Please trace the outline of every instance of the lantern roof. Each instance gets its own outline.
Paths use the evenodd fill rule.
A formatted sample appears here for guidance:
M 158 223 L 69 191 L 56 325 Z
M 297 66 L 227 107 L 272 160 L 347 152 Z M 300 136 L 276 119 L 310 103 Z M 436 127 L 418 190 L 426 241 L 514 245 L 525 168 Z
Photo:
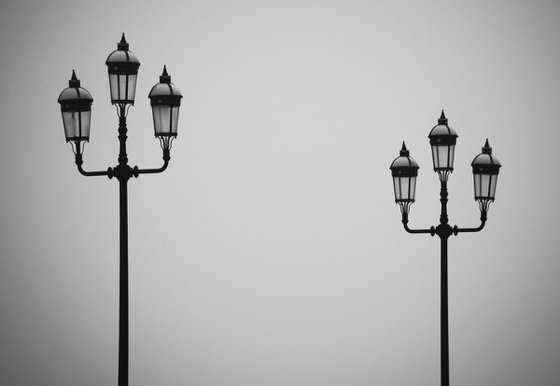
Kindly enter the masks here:
M 458 137 L 456 131 L 448 125 L 448 120 L 445 115 L 443 109 L 440 117 L 438 120 L 438 124 L 432 128 L 430 132 L 428 137 L 433 138 L 431 137 L 441 136 Z
M 180 106 L 180 102 L 182 97 L 183 97 L 179 89 L 171 82 L 171 78 L 167 72 L 166 66 L 164 66 L 162 74 L 160 77 L 160 82 L 153 86 L 148 96 L 150 98 L 152 106 Z
M 481 153 L 475 157 L 471 164 L 473 168 L 473 172 L 479 171 L 490 170 L 496 171 L 491 174 L 497 174 L 498 170 L 501 166 L 500 162 L 492 153 L 492 149 L 489 145 L 488 139 L 487 138 Z
M 391 164 L 390 168 L 393 172 L 394 176 L 398 171 L 398 175 L 405 175 L 401 172 L 404 170 L 408 170 L 413 173 L 417 173 L 419 166 L 417 162 L 409 155 L 409 152 L 405 145 L 404 140 L 400 152 L 400 156 L 395 159 Z
M 90 93 L 86 89 L 82 88 L 80 84 L 80 80 L 76 76 L 75 71 L 73 70 L 71 78 L 69 81 L 69 87 L 63 90 L 59 96 L 58 101 L 61 104 L 66 101 L 74 101 L 78 100 L 92 103 L 93 99 Z
M 171 82 L 171 78 L 168 74 L 165 65 L 163 71 L 160 77 L 160 82 L 153 86 L 149 94 L 150 98 L 154 97 L 163 96 L 175 96 L 182 99 L 182 94 L 178 88 Z
M 126 40 L 123 32 L 121 40 L 117 45 L 117 50 L 110 53 L 106 60 L 106 65 L 108 65 L 110 70 L 118 70 L 113 67 L 117 64 L 126 64 L 131 67 L 136 69 L 140 66 L 140 62 L 136 56 L 133 52 L 129 51 L 129 44 Z

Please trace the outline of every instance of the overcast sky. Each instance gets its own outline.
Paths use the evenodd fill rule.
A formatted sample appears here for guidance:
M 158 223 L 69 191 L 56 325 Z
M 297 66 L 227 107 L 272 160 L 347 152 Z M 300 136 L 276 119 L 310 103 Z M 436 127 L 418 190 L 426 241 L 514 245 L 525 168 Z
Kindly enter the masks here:
M 124 33 L 140 63 L 136 103 L 128 115 L 130 164 L 158 168 L 162 153 L 154 136 L 148 94 L 164 65 L 183 94 L 178 137 L 172 149 L 170 169 L 160 175 L 145 175 L 129 182 L 130 283 L 130 385 L 247 386 L 431 386 L 439 383 L 439 239 L 404 232 L 394 199 L 389 167 L 404 140 L 420 166 L 416 198 L 409 218 L 412 228 L 436 225 L 439 215 L 439 183 L 432 169 L 428 135 L 443 108 L 458 136 L 454 171 L 449 182 L 449 212 L 451 225 L 478 226 L 479 212 L 473 194 L 471 163 L 487 139 L 503 166 L 487 225 L 482 232 L 449 239 L 450 369 L 453 386 L 554 386 L 560 384 L 560 265 L 558 156 L 560 96 L 560 3 L 556 1 L 139 1 L 11 1 L 3 3 L 0 18 L 0 379 L 2 385 L 116 385 L 117 372 L 118 282 L 118 184 L 104 177 L 86 178 L 77 172 L 70 146 L 65 143 L 58 97 L 74 70 L 94 99 L 91 138 L 84 155 L 86 170 L 103 170 L 118 163 L 117 117 L 110 103 L 106 59 Z

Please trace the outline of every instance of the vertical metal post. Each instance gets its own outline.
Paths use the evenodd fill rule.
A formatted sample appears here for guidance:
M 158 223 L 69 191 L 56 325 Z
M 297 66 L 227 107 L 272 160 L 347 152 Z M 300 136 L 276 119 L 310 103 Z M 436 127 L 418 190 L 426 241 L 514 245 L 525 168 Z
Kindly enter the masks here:
M 119 328 L 118 367 L 118 386 L 128 386 L 128 362 L 129 340 L 129 323 L 128 304 L 129 300 L 128 289 L 128 225 L 127 194 L 127 180 L 122 178 L 119 182 L 120 206 L 120 259 L 119 282 Z
M 441 186 L 440 197 L 441 207 L 440 224 L 437 228 L 436 232 L 440 238 L 441 242 L 441 296 L 440 322 L 441 338 L 441 386 L 449 386 L 449 342 L 448 319 L 448 239 L 452 232 L 451 228 L 448 223 L 447 205 L 448 199 L 448 195 L 446 175 L 440 173 Z
M 128 386 L 129 371 L 128 370 L 129 336 L 129 310 L 128 257 L 128 219 L 127 196 L 127 184 L 130 177 L 130 168 L 128 165 L 128 159 L 126 151 L 127 130 L 126 121 L 126 106 L 122 105 L 119 108 L 119 136 L 120 148 L 118 161 L 119 163 L 116 173 L 119 181 L 120 231 L 119 286 L 119 333 L 118 364 L 118 386 Z
M 441 339 L 441 382 L 442 386 L 449 386 L 449 382 L 450 378 L 449 373 L 449 343 L 448 320 L 448 252 L 447 247 L 448 236 L 440 236 L 441 242 L 441 313 L 440 317 Z

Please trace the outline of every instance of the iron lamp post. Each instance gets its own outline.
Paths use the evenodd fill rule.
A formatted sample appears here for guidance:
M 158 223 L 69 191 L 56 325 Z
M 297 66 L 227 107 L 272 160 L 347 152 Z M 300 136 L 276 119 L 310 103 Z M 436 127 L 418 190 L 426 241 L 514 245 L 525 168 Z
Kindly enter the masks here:
M 171 143 L 176 136 L 180 103 L 182 96 L 178 88 L 172 84 L 165 65 L 159 82 L 154 86 L 149 94 L 151 102 L 155 137 L 159 139 L 163 154 L 163 164 L 160 168 L 144 169 L 129 166 L 126 148 L 127 134 L 126 119 L 130 106 L 134 105 L 137 75 L 140 62 L 130 50 L 123 33 L 122 38 L 117 47 L 107 58 L 106 63 L 108 68 L 111 102 L 116 108 L 119 120 L 118 133 L 120 148 L 117 165 L 104 171 L 86 171 L 82 168 L 84 145 L 90 138 L 92 95 L 82 87 L 74 71 L 69 82 L 69 87 L 63 90 L 58 99 L 61 109 L 66 142 L 71 143 L 75 157 L 75 162 L 80 173 L 85 176 L 106 176 L 110 179 L 115 178 L 119 183 L 119 221 L 120 225 L 119 282 L 119 332 L 118 355 L 118 386 L 128 386 L 129 313 L 128 308 L 128 228 L 127 185 L 130 178 L 137 177 L 141 174 L 150 174 L 163 172 L 169 164 Z
M 481 215 L 479 227 L 473 228 L 460 228 L 456 226 L 450 226 L 447 211 L 448 194 L 447 183 L 449 176 L 453 171 L 454 156 L 457 134 L 448 124 L 443 110 L 437 124 L 431 131 L 429 137 L 432 152 L 433 168 L 438 174 L 441 186 L 440 193 L 441 210 L 439 226 L 433 226 L 428 229 L 411 229 L 408 225 L 408 217 L 411 205 L 415 200 L 416 179 L 419 166 L 410 155 L 404 143 L 400 152 L 400 156 L 393 161 L 390 167 L 392 174 L 395 198 L 395 202 L 399 204 L 402 215 L 402 222 L 406 231 L 413 234 L 422 233 L 439 236 L 441 247 L 441 310 L 440 314 L 441 332 L 441 385 L 449 386 L 449 349 L 448 316 L 448 252 L 447 243 L 450 236 L 465 232 L 477 232 L 482 230 L 487 220 L 487 214 L 490 202 L 494 202 L 498 174 L 501 164 L 493 154 L 487 139 L 481 154 L 477 155 L 471 164 L 473 173 L 475 200 L 478 201 Z

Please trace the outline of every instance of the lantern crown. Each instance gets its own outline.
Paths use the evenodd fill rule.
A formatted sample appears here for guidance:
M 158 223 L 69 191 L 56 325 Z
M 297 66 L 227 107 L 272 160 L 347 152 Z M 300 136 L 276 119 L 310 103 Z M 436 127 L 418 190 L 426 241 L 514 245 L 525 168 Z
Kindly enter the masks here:
M 419 168 L 418 163 L 410 156 L 410 152 L 406 147 L 404 140 L 401 148 L 399 157 L 395 158 L 391 164 L 390 168 L 394 177 L 401 176 L 417 176 L 417 172 Z
M 448 125 L 448 120 L 445 115 L 443 109 L 440 117 L 438 120 L 438 124 L 432 128 L 429 134 L 430 142 L 431 145 L 436 145 L 440 144 L 444 145 L 450 144 L 454 145 L 458 136 L 455 130 Z
M 62 109 L 75 107 L 75 108 L 79 105 L 83 105 L 83 107 L 91 106 L 93 99 L 90 93 L 85 89 L 81 87 L 80 80 L 76 77 L 75 70 L 73 70 L 71 78 L 69 81 L 69 87 L 63 90 L 59 96 L 58 101 L 61 105 Z
M 181 98 L 183 97 L 181 92 L 171 81 L 171 76 L 167 72 L 166 66 L 164 66 L 162 74 L 159 78 L 159 83 L 153 86 L 148 96 L 150 98 L 152 106 L 160 105 L 164 105 L 179 106 Z
M 481 153 L 475 157 L 471 164 L 473 169 L 473 173 L 482 174 L 499 174 L 499 169 L 501 165 L 500 161 L 492 154 L 492 149 L 489 145 L 488 139 L 486 139 L 485 145 L 481 148 Z
M 139 61 L 135 54 L 129 50 L 129 43 L 125 40 L 125 36 L 123 32 L 121 40 L 117 45 L 117 50 L 110 53 L 106 60 L 106 64 L 108 68 L 109 73 L 123 73 L 136 74 L 140 65 Z

